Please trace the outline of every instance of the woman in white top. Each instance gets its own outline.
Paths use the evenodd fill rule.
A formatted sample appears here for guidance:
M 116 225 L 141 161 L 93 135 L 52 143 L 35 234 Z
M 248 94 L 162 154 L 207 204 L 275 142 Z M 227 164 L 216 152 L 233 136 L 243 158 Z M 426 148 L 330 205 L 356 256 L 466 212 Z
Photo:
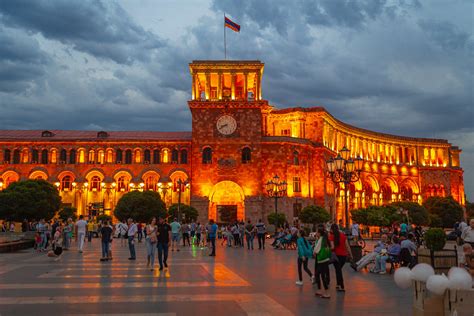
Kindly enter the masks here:
M 150 268 L 150 271 L 153 271 L 154 269 L 155 251 L 157 242 L 157 232 L 156 219 L 157 218 L 153 217 L 150 223 L 146 227 L 146 237 L 147 259 L 147 267 Z

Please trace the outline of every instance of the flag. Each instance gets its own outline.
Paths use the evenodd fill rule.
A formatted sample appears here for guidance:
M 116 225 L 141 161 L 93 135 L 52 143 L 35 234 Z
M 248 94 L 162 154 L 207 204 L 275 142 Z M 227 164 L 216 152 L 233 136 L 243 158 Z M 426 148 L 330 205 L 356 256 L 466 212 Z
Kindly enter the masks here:
M 227 27 L 236 32 L 240 32 L 240 25 L 230 20 L 229 18 L 225 17 L 225 27 Z

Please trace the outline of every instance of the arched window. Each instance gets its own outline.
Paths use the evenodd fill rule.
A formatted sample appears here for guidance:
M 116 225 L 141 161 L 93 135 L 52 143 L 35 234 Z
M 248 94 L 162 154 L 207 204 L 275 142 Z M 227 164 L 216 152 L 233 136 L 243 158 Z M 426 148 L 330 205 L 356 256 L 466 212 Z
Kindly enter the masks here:
M 149 190 L 156 191 L 157 187 L 157 178 L 153 176 L 148 176 L 145 180 L 145 190 Z
M 89 150 L 88 161 L 89 164 L 94 164 L 95 162 L 95 151 L 93 150 Z
M 153 164 L 160 164 L 160 150 L 154 150 L 153 153 Z
M 121 164 L 123 161 L 123 151 L 121 149 L 117 149 L 116 152 L 116 163 Z
M 183 149 L 181 151 L 180 163 L 183 164 L 187 164 L 188 162 L 188 154 L 187 150 Z
M 51 152 L 51 157 L 50 162 L 53 164 L 57 163 L 57 151 L 56 149 L 52 149 Z
M 392 192 L 391 187 L 387 184 L 383 184 L 381 188 L 382 198 L 383 203 L 390 203 L 392 199 Z
M 78 162 L 80 163 L 84 163 L 85 161 L 85 150 L 83 149 L 79 149 L 78 152 Z
M 246 147 L 242 149 L 242 163 L 245 164 L 250 162 L 251 160 L 251 151 L 249 147 Z
M 161 158 L 162 163 L 169 163 L 169 150 L 165 148 L 165 149 L 162 150 L 162 160 Z
M 67 191 L 72 190 L 72 180 L 71 176 L 67 175 L 61 179 L 60 191 Z
M 298 151 L 294 151 L 293 154 L 293 165 L 298 165 L 300 164 L 299 155 Z
M 212 162 L 212 149 L 209 147 L 205 147 L 202 154 L 202 163 L 205 164 L 211 164 Z
M 413 199 L 413 190 L 409 187 L 403 186 L 401 189 L 401 197 L 402 201 L 412 201 Z
M 151 161 L 151 156 L 149 148 L 148 150 L 147 148 L 144 152 L 144 162 L 145 164 L 149 164 Z
M 60 163 L 61 163 L 65 164 L 67 159 L 67 151 L 64 149 L 63 148 L 60 152 Z
M 10 163 L 11 159 L 11 151 L 9 149 L 5 149 L 4 152 L 4 162 Z
M 75 164 L 76 162 L 76 151 L 73 149 L 71 149 L 70 152 L 69 160 L 69 164 Z
M 13 153 L 13 164 L 19 164 L 20 162 L 20 151 L 17 149 L 15 149 Z
M 94 176 L 91 178 L 90 185 L 91 189 L 94 191 L 100 191 L 101 185 L 101 180 L 99 176 Z
M 128 191 L 128 184 L 126 180 L 125 176 L 120 176 L 117 181 L 117 185 L 118 191 L 119 191 L 123 192 Z
M 105 154 L 104 150 L 101 149 L 97 151 L 97 162 L 100 164 L 104 164 L 105 162 Z
M 134 152 L 134 157 L 135 159 L 134 158 L 135 163 L 141 163 L 141 151 L 140 149 L 136 149 Z
M 43 149 L 41 155 L 41 163 L 44 164 L 48 164 L 48 151 L 47 149 Z
M 39 154 L 37 149 L 33 149 L 32 152 L 32 160 L 31 158 L 32 163 L 38 163 L 39 161 Z
M 131 164 L 132 162 L 132 151 L 130 150 L 126 150 L 125 155 L 125 164 Z
M 171 162 L 174 164 L 177 164 L 179 159 L 179 151 L 177 149 L 173 149 L 172 152 L 171 158 Z
M 112 149 L 108 149 L 107 151 L 106 160 L 107 163 L 112 163 L 113 161 L 113 151 Z

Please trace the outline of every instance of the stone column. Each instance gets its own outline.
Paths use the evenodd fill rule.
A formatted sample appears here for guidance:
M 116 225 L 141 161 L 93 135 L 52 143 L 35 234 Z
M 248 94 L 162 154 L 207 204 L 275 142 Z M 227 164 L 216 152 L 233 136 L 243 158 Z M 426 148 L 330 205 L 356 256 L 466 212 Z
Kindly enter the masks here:
M 210 100 L 210 82 L 211 78 L 210 73 L 207 72 L 205 75 L 206 76 L 205 91 L 206 96 L 206 100 Z
M 258 71 L 255 76 L 255 100 L 260 100 L 261 98 L 260 78 L 260 74 Z
M 244 74 L 244 83 L 243 87 L 244 101 L 248 101 L 248 74 L 246 71 Z
M 223 76 L 222 72 L 219 72 L 218 75 L 218 88 L 217 93 L 219 101 L 220 100 L 222 100 L 222 84 Z
M 234 100 L 235 100 L 235 86 L 236 78 L 236 74 L 235 72 L 231 72 L 231 99 Z

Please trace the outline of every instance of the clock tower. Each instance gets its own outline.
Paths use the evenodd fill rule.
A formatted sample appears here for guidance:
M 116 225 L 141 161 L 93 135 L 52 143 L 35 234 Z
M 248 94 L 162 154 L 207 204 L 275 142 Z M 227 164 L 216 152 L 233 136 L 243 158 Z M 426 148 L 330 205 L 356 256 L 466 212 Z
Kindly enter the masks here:
M 263 116 L 269 108 L 268 102 L 261 99 L 261 82 L 264 66 L 260 61 L 194 61 L 189 65 L 192 78 L 192 99 L 188 102 L 192 115 L 192 163 L 193 169 L 191 189 L 191 204 L 199 210 L 201 214 L 208 216 L 200 220 L 214 219 L 220 222 L 228 222 L 236 219 L 241 220 L 260 218 L 263 189 L 262 176 L 262 138 L 264 134 Z

